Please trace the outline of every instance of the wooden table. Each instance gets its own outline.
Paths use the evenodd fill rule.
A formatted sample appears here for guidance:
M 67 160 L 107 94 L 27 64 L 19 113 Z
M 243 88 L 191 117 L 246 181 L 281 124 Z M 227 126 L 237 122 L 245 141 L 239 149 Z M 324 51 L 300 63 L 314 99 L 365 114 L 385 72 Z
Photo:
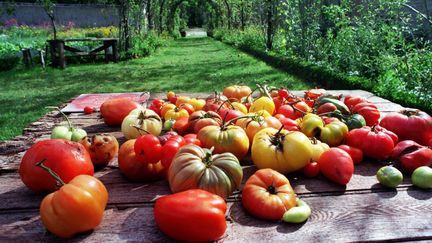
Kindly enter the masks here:
M 53 67 L 66 68 L 66 61 L 65 50 L 70 52 L 76 56 L 88 56 L 95 57 L 99 52 L 104 51 L 105 62 L 111 61 L 116 62 L 118 61 L 118 39 L 114 38 L 82 38 L 78 39 L 62 39 L 48 40 L 49 45 L 50 49 L 50 53 Z M 102 42 L 102 46 L 100 46 L 88 52 L 66 45 L 67 42 Z M 109 48 L 111 48 L 111 53 L 108 52 Z
M 319 242 L 376 241 L 393 240 L 397 241 L 432 240 L 432 192 L 418 189 L 412 186 L 408 177 L 396 190 L 385 189 L 376 182 L 375 173 L 383 163 L 372 161 L 364 161 L 356 167 L 354 176 L 346 187 L 339 186 L 321 177 L 309 179 L 299 174 L 292 174 L 288 176 L 298 196 L 306 201 L 312 207 L 312 215 L 305 224 L 288 224 L 280 222 L 269 222 L 256 219 L 246 213 L 241 206 L 241 193 L 237 192 L 227 200 L 229 207 L 227 218 L 228 228 L 225 235 L 220 241 L 235 242 L 289 242 L 294 241 Z M 0 242 L 33 241 L 55 241 L 56 237 L 46 232 L 39 218 L 38 208 L 43 195 L 36 195 L 29 191 L 21 182 L 17 170 L 22 156 L 32 143 L 49 137 L 50 129 L 62 119 L 56 112 L 50 112 L 24 130 L 24 135 L 0 144 Z M 149 183 L 131 183 L 120 174 L 116 159 L 107 167 L 94 174 L 104 182 L 109 192 L 109 203 L 104 215 L 104 220 L 94 231 L 78 235 L 71 241 L 116 241 L 165 242 L 170 241 L 159 231 L 153 219 L 153 205 L 156 198 L 170 193 L 166 180 Z M 123 143 L 124 139 L 118 128 L 107 127 L 95 114 L 76 114 L 70 114 L 71 121 L 76 125 L 84 128 L 89 134 L 105 132 L 112 133 Z M 359 94 L 376 103 L 383 114 L 400 109 L 400 106 L 361 90 L 353 91 L 332 91 L 337 94 Z M 243 160 L 244 176 L 243 183 L 256 169 L 251 163 Z M 153 94 L 151 98 L 164 96 L 160 94 Z M 205 97 L 205 94 L 191 94 L 189 95 Z

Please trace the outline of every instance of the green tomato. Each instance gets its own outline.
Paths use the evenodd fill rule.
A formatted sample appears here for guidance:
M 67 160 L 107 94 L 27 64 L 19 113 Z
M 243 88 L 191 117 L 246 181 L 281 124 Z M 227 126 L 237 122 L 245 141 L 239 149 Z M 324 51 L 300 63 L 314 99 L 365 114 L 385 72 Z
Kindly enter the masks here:
M 83 138 L 87 136 L 87 132 L 84 130 L 80 128 L 73 128 L 71 139 L 73 141 L 78 142 Z
M 380 183 L 381 184 L 386 187 L 392 188 L 396 188 L 398 185 L 402 183 L 403 179 L 403 174 L 396 168 L 392 166 L 384 166 L 379 169 L 376 175 L 377 178 Z
M 60 138 L 68 140 L 71 140 L 72 135 L 72 131 L 71 128 L 64 126 L 56 126 L 52 131 L 51 135 L 51 139 L 56 139 Z
M 424 189 L 432 189 L 432 168 L 431 168 L 427 166 L 421 166 L 414 170 L 411 177 L 412 181 L 413 184 L 418 187 Z
M 303 200 L 296 198 L 297 206 L 289 209 L 289 210 L 285 212 L 282 218 L 283 222 L 294 223 L 301 223 L 307 220 L 311 214 L 311 209 Z
M 165 121 L 163 126 L 163 130 L 167 131 L 171 130 L 176 121 L 177 120 L 171 119 L 169 119 Z

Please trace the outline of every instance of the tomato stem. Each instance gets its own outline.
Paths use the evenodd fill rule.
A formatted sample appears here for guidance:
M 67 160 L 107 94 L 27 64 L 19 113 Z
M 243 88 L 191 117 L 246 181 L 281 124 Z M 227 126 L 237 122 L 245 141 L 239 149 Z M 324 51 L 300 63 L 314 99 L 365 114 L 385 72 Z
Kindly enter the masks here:
M 140 135 L 144 135 L 140 132 L 145 132 L 146 134 L 150 134 L 150 132 L 146 131 L 148 130 L 143 129 L 137 125 L 132 125 L 133 127 L 137 129 L 140 134 Z
M 48 172 L 56 181 L 56 186 L 59 188 L 66 184 L 64 182 L 60 177 L 60 176 L 48 167 L 43 164 L 43 162 L 47 159 L 43 159 L 43 160 L 35 164 L 35 165 L 40 167 Z
M 61 111 L 62 110 L 58 107 L 51 106 L 47 106 L 46 108 L 53 109 L 57 110 L 66 120 L 68 124 L 69 129 L 70 128 L 73 128 L 72 124 L 69 119 L 67 115 Z

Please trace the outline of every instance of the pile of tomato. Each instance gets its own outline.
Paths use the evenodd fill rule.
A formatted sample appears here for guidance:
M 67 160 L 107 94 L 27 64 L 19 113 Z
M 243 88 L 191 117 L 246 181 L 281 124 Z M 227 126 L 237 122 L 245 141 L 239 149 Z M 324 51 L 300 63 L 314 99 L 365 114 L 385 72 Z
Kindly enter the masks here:
M 253 91 L 249 86 L 232 85 L 203 99 L 177 95 L 172 91 L 167 92 L 166 99 L 154 99 L 146 108 L 128 99 L 110 99 L 99 108 L 106 125 L 119 126 L 127 141 L 120 146 L 115 137 L 105 134 L 82 138 L 79 142 L 53 139 L 36 143 L 23 157 L 19 173 L 24 183 L 33 191 L 54 191 L 43 200 L 41 210 L 42 220 L 47 229 L 61 237 L 69 237 L 76 233 L 93 228 L 100 223 L 107 199 L 106 190 L 102 183 L 92 176 L 95 167 L 106 166 L 117 154 L 120 171 L 131 181 L 142 181 L 167 180 L 173 194 L 157 199 L 154 210 L 155 220 L 162 232 L 176 240 L 189 241 L 210 241 L 219 239 L 226 230 L 225 214 L 227 207 L 225 200 L 239 189 L 243 178 L 242 162 L 248 155 L 259 170 L 246 181 L 242 191 L 242 202 L 245 210 L 257 218 L 290 222 L 304 222 L 311 212 L 307 204 L 298 198 L 284 174 L 300 171 L 307 177 L 315 177 L 321 174 L 329 180 L 342 185 L 348 184 L 354 172 L 354 166 L 362 161 L 364 156 L 375 160 L 390 160 L 394 162 L 394 167 L 400 168 L 406 173 L 411 173 L 418 168 L 432 165 L 432 151 L 428 146 L 432 146 L 432 118 L 420 110 L 408 109 L 382 117 L 376 105 L 365 97 L 333 95 L 322 89 L 307 90 L 302 97 L 293 95 L 288 89 L 258 85 Z M 83 218 L 85 213 L 91 213 L 94 220 L 87 225 L 71 224 L 66 231 L 57 229 L 54 222 L 66 225 L 67 217 Z M 76 191 L 75 204 L 53 199 L 60 197 L 70 198 L 71 189 L 66 190 L 66 185 Z M 65 207 L 64 214 L 55 213 L 50 207 Z M 88 199 L 98 210 L 87 210 Z M 94 198 L 79 197 L 89 190 Z M 89 175 L 83 179 L 77 175 Z

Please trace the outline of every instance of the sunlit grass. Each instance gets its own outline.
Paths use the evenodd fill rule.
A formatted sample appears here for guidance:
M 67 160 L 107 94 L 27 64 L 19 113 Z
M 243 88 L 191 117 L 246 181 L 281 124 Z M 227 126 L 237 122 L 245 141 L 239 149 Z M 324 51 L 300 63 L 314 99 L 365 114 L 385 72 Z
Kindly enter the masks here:
M 82 93 L 99 92 L 118 92 L 139 91 L 162 92 L 169 90 L 177 92 L 210 92 L 214 90 L 221 90 L 225 86 L 237 83 L 252 85 L 256 83 L 265 81 L 278 86 L 283 86 L 293 89 L 308 89 L 314 84 L 308 84 L 282 71 L 275 69 L 260 61 L 246 54 L 217 41 L 207 38 L 175 40 L 150 57 L 117 63 L 78 64 L 70 65 L 64 70 L 48 68 L 44 70 L 40 68 L 35 68 L 31 70 L 17 70 L 0 73 L 0 136 L 0 140 L 6 140 L 22 133 L 22 129 L 46 113 L 45 106 L 57 106 Z

